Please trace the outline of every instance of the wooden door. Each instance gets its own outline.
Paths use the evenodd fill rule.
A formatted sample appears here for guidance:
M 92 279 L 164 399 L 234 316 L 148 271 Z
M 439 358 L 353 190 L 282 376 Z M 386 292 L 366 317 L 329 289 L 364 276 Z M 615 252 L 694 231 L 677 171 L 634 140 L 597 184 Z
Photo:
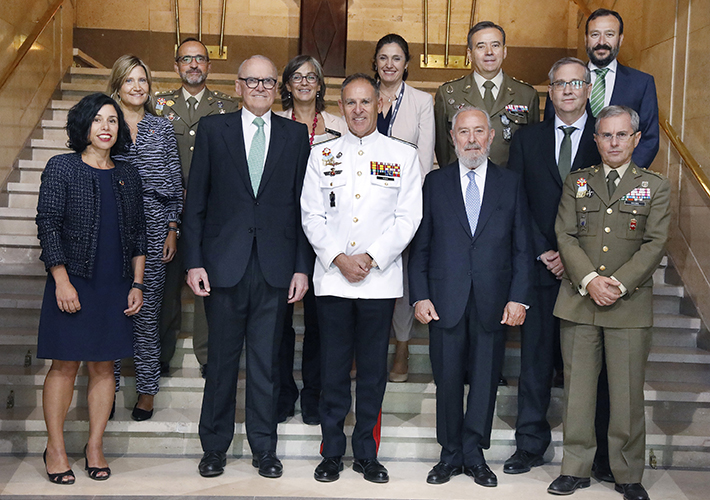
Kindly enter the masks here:
M 310 55 L 317 59 L 323 67 L 326 76 L 344 77 L 346 68 L 347 16 L 347 0 L 301 0 L 300 31 L 299 53 Z

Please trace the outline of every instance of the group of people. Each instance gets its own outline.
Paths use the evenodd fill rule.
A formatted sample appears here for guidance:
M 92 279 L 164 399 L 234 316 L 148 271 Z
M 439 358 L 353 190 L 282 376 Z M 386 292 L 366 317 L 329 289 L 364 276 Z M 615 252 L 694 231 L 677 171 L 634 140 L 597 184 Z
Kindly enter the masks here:
M 621 65 L 616 59 L 623 37 L 623 20 L 616 12 L 600 8 L 586 20 L 587 63 L 566 56 L 551 67 L 545 119 L 540 123 L 537 91 L 501 71 L 507 48 L 504 29 L 488 20 L 474 25 L 467 35 L 471 74 L 441 85 L 434 99 L 406 84 L 410 52 L 404 38 L 392 33 L 378 41 L 373 59 L 374 77 L 358 72 L 343 80 L 338 103 L 342 118 L 326 112 L 324 72 L 315 58 L 298 55 L 285 66 L 280 83 L 276 66 L 265 56 L 255 55 L 240 64 L 236 84 L 241 110 L 231 96 L 206 89 L 210 60 L 203 43 L 188 38 L 178 48 L 174 66 L 184 85 L 178 90 L 153 95 L 148 67 L 135 56 L 122 56 L 113 67 L 108 93 L 86 96 L 69 113 L 67 128 L 73 153 L 52 158 L 43 173 L 37 220 L 48 279 L 40 326 L 38 356 L 52 359 L 43 398 L 48 437 L 45 462 L 51 482 L 73 484 L 62 433 L 80 360 L 88 361 L 90 433 L 85 465 L 92 479 L 107 479 L 111 472 L 102 452 L 102 437 L 114 399 L 113 360 L 134 355 L 138 400 L 131 415 L 137 420 L 150 419 L 161 373 L 168 371 L 180 325 L 180 290 L 184 279 L 196 296 L 194 349 L 206 381 L 198 431 L 204 452 L 197 469 L 204 478 L 222 475 L 233 436 L 239 359 L 246 345 L 246 431 L 254 466 L 262 477 L 279 478 L 284 468 L 276 453 L 278 423 L 294 415 L 299 392 L 292 373 L 294 356 L 293 303 L 304 300 L 303 388 L 299 394 L 303 422 L 322 427 L 321 462 L 314 471 L 316 481 L 337 481 L 347 447 L 343 424 L 352 404 L 351 374 L 356 382 L 353 469 L 375 484 L 389 481 L 388 470 L 377 460 L 385 383 L 407 380 L 408 344 L 414 319 L 429 325 L 440 461 L 426 476 L 429 484 L 441 484 L 464 472 L 486 488 L 498 485 L 482 451 L 488 448 L 508 326 L 521 326 L 521 359 L 515 453 L 504 463 L 504 473 L 520 474 L 542 464 L 552 437 L 547 415 L 556 349 L 561 351 L 565 394 L 563 471 L 547 490 L 561 496 L 590 485 L 590 476 L 613 482 L 626 500 L 648 499 L 642 484 L 645 436 L 643 386 L 652 322 L 652 274 L 663 256 L 668 235 L 670 190 L 668 180 L 648 169 L 658 149 L 657 101 L 652 76 Z M 395 359 L 388 376 L 387 355 L 391 332 L 396 338 Z M 278 86 L 283 110 L 272 113 Z

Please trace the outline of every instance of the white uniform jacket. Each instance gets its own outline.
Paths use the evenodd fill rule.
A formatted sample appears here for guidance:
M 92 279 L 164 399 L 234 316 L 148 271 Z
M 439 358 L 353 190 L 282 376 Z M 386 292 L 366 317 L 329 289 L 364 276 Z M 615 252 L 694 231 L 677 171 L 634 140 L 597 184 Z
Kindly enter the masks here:
M 316 296 L 330 295 L 345 298 L 361 298 L 376 299 L 401 297 L 403 293 L 402 253 L 413 237 L 422 219 L 422 199 L 420 165 L 416 150 L 413 146 L 375 132 L 361 139 L 348 132 L 339 138 L 316 145 L 311 151 L 301 197 L 302 222 L 305 233 L 317 256 L 313 279 Z M 341 253 L 348 255 L 367 253 L 378 263 L 365 279 L 357 283 L 349 283 L 332 261 Z

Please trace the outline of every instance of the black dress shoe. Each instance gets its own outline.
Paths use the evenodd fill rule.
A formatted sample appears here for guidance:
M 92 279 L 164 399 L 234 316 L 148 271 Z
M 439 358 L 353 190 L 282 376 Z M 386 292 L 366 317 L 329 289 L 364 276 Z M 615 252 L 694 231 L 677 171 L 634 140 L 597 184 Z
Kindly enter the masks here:
M 283 472 L 283 467 L 281 462 L 277 457 L 275 451 L 265 451 L 253 455 L 252 465 L 256 468 L 258 468 L 258 472 L 262 477 L 271 478 L 278 478 L 282 476 Z
M 160 374 L 163 375 L 168 375 L 170 372 L 170 367 L 169 362 L 160 361 Z
M 339 474 L 343 469 L 343 465 L 341 457 L 330 457 L 328 458 L 324 458 L 314 471 L 314 478 L 320 482 L 332 482 L 339 479 Z
M 135 421 L 144 421 L 152 418 L 154 410 L 145 410 L 137 407 L 137 402 L 132 411 L 131 418 Z
M 226 453 L 217 451 L 205 451 L 197 469 L 202 477 L 213 477 L 221 475 L 224 471 L 224 468 L 226 464 Z
M 592 466 L 592 476 L 599 481 L 607 482 L 611 483 L 615 483 L 615 479 L 611 470 L 608 462 L 602 463 L 594 462 Z
M 590 486 L 590 478 L 585 478 L 565 475 L 561 475 L 551 483 L 547 490 L 549 494 L 560 495 L 569 495 L 578 489 L 585 488 Z
M 321 422 L 318 410 L 314 412 L 312 411 L 308 411 L 302 410 L 302 419 L 305 424 L 310 425 L 320 425 Z
M 441 461 L 431 469 L 427 477 L 427 483 L 432 484 L 443 484 L 449 481 L 451 477 L 461 474 L 463 468 L 459 466 L 458 467 L 450 465 L 443 461 Z
M 509 474 L 517 474 L 529 472 L 532 467 L 543 465 L 544 461 L 542 455 L 533 454 L 524 450 L 516 450 L 514 454 L 509 459 L 505 461 L 503 469 L 504 473 Z
M 502 375 L 499 376 L 498 386 L 505 387 L 503 386 L 508 386 L 508 382 L 506 378 Z
M 639 483 L 631 483 L 621 484 L 615 483 L 615 490 L 623 495 L 624 500 L 649 500 L 648 494 L 643 486 Z
M 294 406 L 290 406 L 292 407 L 283 410 L 279 410 L 277 416 L 277 423 L 283 423 L 289 418 L 294 416 L 295 412 Z
M 477 484 L 487 487 L 493 487 L 497 486 L 497 477 L 490 469 L 486 463 L 482 463 L 474 466 L 464 466 L 463 470 L 465 474 L 472 477 Z
M 389 480 L 388 472 L 386 468 L 376 459 L 355 459 L 353 465 L 353 470 L 363 474 L 365 479 L 374 483 L 387 483 Z

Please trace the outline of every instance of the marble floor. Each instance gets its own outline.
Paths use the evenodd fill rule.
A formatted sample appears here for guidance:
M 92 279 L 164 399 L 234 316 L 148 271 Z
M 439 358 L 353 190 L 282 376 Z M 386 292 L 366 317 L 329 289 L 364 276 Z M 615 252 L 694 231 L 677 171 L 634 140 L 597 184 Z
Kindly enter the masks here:
M 550 500 L 554 497 L 546 493 L 547 485 L 559 474 L 559 464 L 549 464 L 522 475 L 513 476 L 502 474 L 502 463 L 489 464 L 500 480 L 498 488 L 484 488 L 475 484 L 471 478 L 463 475 L 454 478 L 447 484 L 437 486 L 426 484 L 425 476 L 434 463 L 421 461 L 385 461 L 390 473 L 390 482 L 381 486 L 369 483 L 351 469 L 351 461 L 345 461 L 346 468 L 337 482 L 325 484 L 316 482 L 312 475 L 318 459 L 286 459 L 284 476 L 277 480 L 261 478 L 246 457 L 229 459 L 225 473 L 217 478 L 206 479 L 199 476 L 196 469 L 198 457 L 108 457 L 114 475 L 106 482 L 91 481 L 83 471 L 83 460 L 70 459 L 77 478 L 76 483 L 70 486 L 49 484 L 45 474 L 41 456 L 1 456 L 0 461 L 0 496 L 3 500 L 68 499 L 78 500 L 101 499 L 216 499 L 225 497 L 243 499 L 299 499 L 314 498 L 353 499 L 441 499 Z M 707 500 L 710 470 L 653 470 L 645 471 L 644 484 L 653 500 Z M 574 495 L 575 500 L 619 500 L 622 496 L 615 492 L 612 485 L 593 481 L 590 488 L 577 491 Z

